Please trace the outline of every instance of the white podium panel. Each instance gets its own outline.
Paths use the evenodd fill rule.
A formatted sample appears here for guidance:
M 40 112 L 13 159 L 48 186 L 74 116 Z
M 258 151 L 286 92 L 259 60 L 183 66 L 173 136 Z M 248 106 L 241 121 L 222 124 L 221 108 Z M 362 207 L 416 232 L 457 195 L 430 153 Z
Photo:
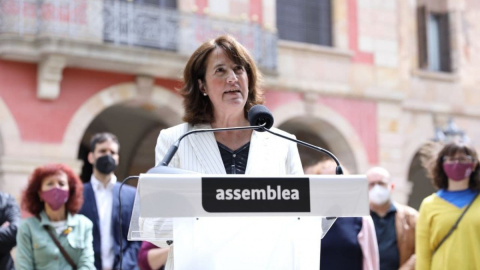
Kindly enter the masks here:
M 175 269 L 227 269 L 231 270 L 256 269 L 260 270 L 271 269 L 319 269 L 320 239 L 322 233 L 320 217 L 309 217 L 298 219 L 294 217 L 259 217 L 247 218 L 243 217 L 221 218 L 209 218 L 196 219 L 188 218 L 174 218 L 174 242 L 175 254 L 174 261 Z
M 140 217 L 199 217 L 238 216 L 333 216 L 337 217 L 352 216 L 364 216 L 369 215 L 368 196 L 368 186 L 365 176 L 360 175 L 336 176 L 332 175 L 326 176 L 315 175 L 303 176 L 257 177 L 241 175 L 210 175 L 206 176 L 196 175 L 171 175 L 141 174 L 137 187 L 139 193 L 141 206 L 140 211 Z M 252 183 L 267 179 L 268 181 L 265 185 L 252 187 L 246 186 L 221 187 L 214 189 L 217 193 L 212 195 L 225 195 L 223 200 L 217 200 L 216 204 L 235 202 L 256 203 L 251 205 L 247 210 L 234 212 L 233 207 L 222 212 L 208 212 L 205 208 L 205 195 L 202 191 L 202 183 L 206 178 L 224 182 L 236 181 L 243 182 L 253 179 Z M 279 207 L 302 200 L 306 201 L 309 206 L 309 211 L 280 210 L 274 206 L 275 211 L 271 211 L 259 209 L 266 203 L 283 203 Z M 307 180 L 308 186 L 282 188 L 281 184 L 294 183 L 301 180 Z M 303 187 L 308 198 L 300 197 L 297 201 L 292 190 L 300 190 Z M 228 194 L 231 194 L 231 198 L 228 202 Z M 279 185 L 271 184 L 277 182 L 281 183 Z M 293 205 L 292 209 L 297 209 Z
M 365 176 L 358 175 L 340 176 L 321 176 L 317 175 L 299 176 L 264 177 L 229 175 L 162 175 L 142 174 L 138 183 L 134 209 L 129 230 L 129 240 L 142 240 L 151 242 L 161 246 L 167 246 L 166 240 L 174 240 L 174 269 L 319 269 L 321 239 L 329 227 L 324 221 L 326 216 L 340 217 L 369 215 L 368 198 L 368 186 Z

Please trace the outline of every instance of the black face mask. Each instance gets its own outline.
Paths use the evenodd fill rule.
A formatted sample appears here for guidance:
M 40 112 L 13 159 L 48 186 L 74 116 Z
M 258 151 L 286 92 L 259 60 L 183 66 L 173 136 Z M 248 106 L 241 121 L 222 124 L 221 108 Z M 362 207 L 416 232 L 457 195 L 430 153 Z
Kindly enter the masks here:
M 95 168 L 100 172 L 104 174 L 109 174 L 115 170 L 117 166 L 115 161 L 111 155 L 104 155 L 96 160 L 95 164 Z

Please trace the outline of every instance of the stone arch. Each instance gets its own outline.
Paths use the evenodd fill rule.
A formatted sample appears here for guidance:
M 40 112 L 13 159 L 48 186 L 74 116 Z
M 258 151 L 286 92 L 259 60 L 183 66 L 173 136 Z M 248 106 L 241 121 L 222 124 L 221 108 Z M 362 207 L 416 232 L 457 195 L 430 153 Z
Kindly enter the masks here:
M 331 147 L 331 152 L 335 155 L 345 167 L 349 168 L 350 173 L 362 173 L 368 169 L 368 156 L 362 142 L 354 129 L 344 117 L 326 106 L 308 106 L 304 101 L 298 101 L 279 106 L 272 112 L 275 117 L 275 125 L 280 126 L 292 120 L 309 127 L 310 130 L 321 137 L 321 139 Z
M 405 187 L 399 192 L 403 194 L 404 198 L 399 198 L 402 203 L 407 203 L 411 206 L 418 209 L 419 206 L 424 197 L 431 194 L 434 190 L 430 180 L 426 175 L 426 171 L 423 167 L 420 161 L 420 149 L 430 140 L 429 135 L 433 136 L 434 127 L 431 116 L 426 115 L 421 117 L 417 117 L 417 121 L 416 126 L 421 126 L 424 128 L 413 128 L 412 133 L 408 135 L 408 138 L 405 142 L 405 164 L 402 164 L 402 171 L 406 174 L 398 176 L 402 179 L 405 179 Z M 425 129 L 429 129 L 432 130 L 432 134 L 425 134 Z
M 74 158 L 82 160 L 83 164 L 78 168 L 84 181 L 88 181 L 92 168 L 86 159 L 90 149 L 88 144 L 91 135 L 96 132 L 109 131 L 116 134 L 121 142 L 120 155 L 120 164 L 116 172 L 117 176 L 122 178 L 132 171 L 137 171 L 137 174 L 145 171 L 144 167 L 153 166 L 154 160 L 154 132 L 158 133 L 160 129 L 180 123 L 183 113 L 182 98 L 169 90 L 158 86 L 153 86 L 146 90 L 140 89 L 136 83 L 123 83 L 106 88 L 89 98 L 75 113 L 67 128 L 62 145 L 65 151 Z M 149 143 L 145 145 L 144 141 L 147 135 Z M 141 166 L 141 159 L 148 159 Z M 151 159 L 150 153 L 146 154 L 146 150 L 151 149 Z M 139 152 L 142 157 L 136 158 Z M 129 132 L 127 125 L 132 127 Z M 137 148 L 142 148 L 142 151 L 137 151 Z
M 20 133 L 16 122 L 7 105 L 0 98 L 0 156 L 4 156 L 14 151 L 10 149 L 15 149 L 19 144 L 21 142 L 20 137 Z
M 18 171 L 24 169 L 16 163 L 20 158 L 11 155 L 15 153 L 15 149 L 21 149 L 21 142 L 20 133 L 16 122 L 8 107 L 0 97 L 0 190 L 13 194 L 15 196 L 19 195 L 19 192 L 23 183 L 20 179 L 22 179 L 22 176 L 18 177 Z M 14 175 L 11 174 L 12 169 L 15 170 Z
M 104 110 L 111 106 L 131 101 L 133 106 L 140 106 L 149 103 L 154 106 L 155 113 L 162 114 L 173 113 L 172 117 L 166 118 L 166 125 L 172 125 L 178 123 L 183 112 L 181 104 L 181 98 L 167 89 L 158 86 L 154 86 L 149 96 L 138 94 L 136 83 L 124 83 L 109 87 L 99 92 L 86 101 L 77 111 L 67 127 L 62 144 L 65 148 L 69 148 L 71 155 L 76 155 L 78 145 L 82 139 L 82 137 L 89 125 L 95 118 L 99 114 Z

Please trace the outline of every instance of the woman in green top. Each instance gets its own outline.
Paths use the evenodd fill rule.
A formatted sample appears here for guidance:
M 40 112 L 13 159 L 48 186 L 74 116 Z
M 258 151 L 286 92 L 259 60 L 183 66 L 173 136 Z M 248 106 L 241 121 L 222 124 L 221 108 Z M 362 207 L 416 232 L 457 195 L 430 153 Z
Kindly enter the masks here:
M 17 237 L 17 247 L 15 265 L 16 269 L 94 269 L 94 255 L 92 243 L 92 222 L 82 215 L 76 214 L 83 203 L 83 185 L 77 176 L 68 166 L 61 164 L 49 164 L 38 168 L 32 174 L 22 199 L 22 207 L 31 213 L 33 217 L 23 220 L 18 230 Z M 56 239 L 61 248 L 53 240 Z M 66 254 L 62 254 L 62 247 Z

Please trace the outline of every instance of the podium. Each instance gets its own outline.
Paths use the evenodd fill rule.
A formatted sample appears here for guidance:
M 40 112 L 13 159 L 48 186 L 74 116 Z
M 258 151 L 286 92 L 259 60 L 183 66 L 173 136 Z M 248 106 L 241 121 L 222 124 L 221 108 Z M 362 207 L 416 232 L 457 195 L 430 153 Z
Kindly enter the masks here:
M 353 217 L 369 215 L 368 196 L 368 185 L 365 175 L 308 175 L 267 177 L 250 175 L 153 174 L 141 174 L 138 183 L 136 196 L 128 236 L 131 241 L 148 241 L 162 247 L 168 246 L 167 241 L 174 240 L 174 267 L 178 269 L 319 269 L 321 240 L 335 219 L 330 217 Z

